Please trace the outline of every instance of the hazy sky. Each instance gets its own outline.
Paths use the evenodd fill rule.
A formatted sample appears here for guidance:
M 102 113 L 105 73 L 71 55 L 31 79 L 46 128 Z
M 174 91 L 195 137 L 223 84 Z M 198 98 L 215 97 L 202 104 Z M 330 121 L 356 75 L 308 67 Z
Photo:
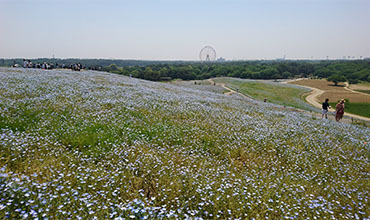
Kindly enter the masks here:
M 274 59 L 285 55 L 289 59 L 326 59 L 343 58 L 343 56 L 370 57 L 370 0 L 146 0 L 117 1 L 109 0 L 0 0 L 0 58 L 24 57 L 29 58 L 44 57 L 71 58 L 104 58 L 127 59 L 176 60 L 197 60 L 201 48 L 209 44 L 216 49 L 218 57 L 222 56 L 227 59 Z

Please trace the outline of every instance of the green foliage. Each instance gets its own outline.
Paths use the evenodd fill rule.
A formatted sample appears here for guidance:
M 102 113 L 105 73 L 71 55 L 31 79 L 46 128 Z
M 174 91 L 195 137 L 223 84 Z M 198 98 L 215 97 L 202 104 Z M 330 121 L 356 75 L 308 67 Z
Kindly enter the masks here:
M 286 79 L 290 77 L 291 75 L 291 73 L 287 71 L 285 71 L 283 72 L 281 77 L 284 79 Z
M 262 101 L 266 98 L 268 102 L 284 106 L 288 106 L 306 110 L 315 111 L 316 109 L 306 103 L 304 99 L 303 95 L 309 91 L 307 89 L 299 88 L 291 85 L 287 85 L 277 83 L 269 82 L 255 81 L 238 79 L 230 78 L 217 78 L 213 81 L 220 83 L 225 83 L 229 87 L 236 89 L 240 92 L 244 94 L 253 98 L 253 99 Z
M 351 78 L 349 79 L 348 80 L 349 84 L 357 84 L 359 81 L 356 79 Z
M 367 60 L 361 60 L 347 61 L 343 60 L 325 61 L 253 61 L 211 62 L 205 63 L 201 62 L 177 61 L 153 61 L 131 60 L 76 59 L 32 59 L 32 63 L 38 63 L 45 62 L 53 64 L 62 64 L 69 65 L 75 63 L 80 63 L 88 68 L 92 69 L 103 70 L 108 72 L 141 78 L 154 81 L 175 79 L 192 80 L 199 80 L 214 77 L 224 76 L 248 79 L 272 79 L 300 77 L 307 77 L 311 76 L 321 78 L 327 78 L 331 76 L 343 76 L 351 83 L 355 83 L 358 81 L 366 81 L 370 82 L 370 62 Z M 14 64 L 22 65 L 22 59 L 0 59 L 0 66 L 10 66 Z M 150 67 L 152 71 L 148 71 L 147 67 Z
M 339 82 L 345 82 L 346 80 L 346 78 L 344 76 L 337 74 L 333 75 L 332 75 L 327 78 L 327 81 L 330 81 L 334 83 L 335 85 L 336 86 L 337 86 Z
M 354 90 L 356 91 L 364 93 L 370 94 L 370 90 Z
M 28 129 L 37 127 L 38 122 L 39 123 L 40 119 L 39 115 L 41 111 L 40 109 L 34 110 L 33 106 L 22 103 L 19 103 L 13 107 L 9 108 L 8 109 L 8 115 L 2 114 L 0 116 L 0 129 L 5 128 L 12 129 L 10 130 L 17 131 L 25 131 Z
M 360 80 L 366 81 L 370 81 L 370 66 L 364 61 L 327 61 L 323 62 L 301 61 L 285 61 L 281 62 L 273 61 L 245 61 L 246 62 L 203 63 L 195 62 L 175 63 L 165 63 L 148 65 L 154 72 L 158 71 L 160 76 L 150 77 L 145 74 L 147 68 L 140 66 L 122 67 L 121 74 L 136 76 L 140 78 L 152 80 L 156 81 L 161 80 L 175 79 L 192 80 L 199 80 L 223 76 L 247 79 L 284 79 L 296 77 L 311 77 L 326 78 L 334 75 L 340 82 L 344 79 L 348 79 L 350 83 L 356 83 Z M 139 74 L 132 74 L 134 72 Z

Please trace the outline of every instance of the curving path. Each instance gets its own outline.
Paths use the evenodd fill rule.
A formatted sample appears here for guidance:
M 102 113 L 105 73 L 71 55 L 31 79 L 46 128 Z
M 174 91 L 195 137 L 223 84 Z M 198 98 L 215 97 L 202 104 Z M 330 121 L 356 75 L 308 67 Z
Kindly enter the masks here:
M 363 95 L 365 95 L 370 96 L 370 94 L 365 93 L 356 91 L 350 88 L 349 87 L 349 83 L 347 82 L 345 82 L 345 86 L 344 89 L 351 92 L 356 93 Z
M 232 89 L 228 87 L 227 87 L 225 83 L 218 83 L 214 82 L 212 78 L 211 78 L 206 81 L 208 81 L 212 84 L 220 86 L 225 89 L 229 91 L 223 94 L 228 95 L 237 94 L 244 97 L 245 98 L 252 100 L 252 98 L 239 92 Z
M 324 93 L 325 91 L 312 87 L 300 85 L 296 85 L 299 86 L 304 87 L 310 89 L 311 91 L 307 97 L 306 96 L 306 101 L 310 104 L 320 109 L 322 108 L 322 106 L 318 97 Z M 353 114 L 344 112 L 346 113 L 343 115 L 350 117 L 366 121 L 370 122 L 370 118 L 365 117 L 358 115 Z M 303 78 L 299 78 L 301 79 L 290 80 L 292 81 L 286 81 L 282 83 L 290 83 L 296 81 L 303 80 Z M 346 83 L 346 85 L 345 89 L 346 89 L 352 92 L 363 94 L 364 93 L 357 92 L 352 90 L 348 88 L 348 83 Z M 329 109 L 329 112 L 334 112 L 335 110 L 333 109 Z
M 310 104 L 320 109 L 322 108 L 322 104 L 321 106 L 319 99 L 318 101 L 318 97 L 324 93 L 325 91 L 312 87 L 300 85 L 298 85 L 298 86 L 310 89 L 311 91 L 306 97 L 306 101 Z M 296 80 L 282 82 L 286 84 L 288 83 L 296 81 L 302 80 L 304 79 L 298 79 Z
M 312 91 L 306 97 L 306 101 L 310 104 L 320 109 L 322 108 L 322 105 L 318 99 L 319 96 L 325 92 L 325 91 L 315 88 L 307 86 L 297 85 L 298 86 L 304 87 L 309 89 Z M 229 91 L 223 94 L 229 95 L 236 94 L 237 94 L 241 96 L 250 100 L 254 100 L 252 98 L 226 86 L 225 83 L 218 83 L 214 82 L 212 78 L 211 78 L 206 81 L 208 81 L 212 84 L 219 86 Z M 345 117 L 346 116 L 358 119 L 365 121 L 370 122 L 370 118 L 348 113 L 345 113 Z M 280 83 L 284 83 L 284 84 L 293 82 L 295 81 L 304 80 L 304 78 L 300 78 L 298 79 L 290 80 L 282 82 Z M 347 123 L 351 123 L 352 122 L 348 119 L 343 118 L 343 122 Z M 321 114 L 313 113 L 311 113 L 316 115 L 320 118 Z M 334 110 L 329 108 L 329 112 L 334 112 Z M 297 109 L 296 109 L 296 110 L 300 111 Z

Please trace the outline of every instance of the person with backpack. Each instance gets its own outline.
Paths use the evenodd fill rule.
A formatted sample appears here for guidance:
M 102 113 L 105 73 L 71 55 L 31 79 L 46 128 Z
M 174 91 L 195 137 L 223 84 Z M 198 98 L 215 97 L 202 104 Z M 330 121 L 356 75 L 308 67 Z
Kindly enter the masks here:
M 327 115 L 329 107 L 330 108 L 331 108 L 328 102 L 329 100 L 328 98 L 324 100 L 326 101 L 322 103 L 322 119 L 325 115 L 326 120 L 328 118 Z

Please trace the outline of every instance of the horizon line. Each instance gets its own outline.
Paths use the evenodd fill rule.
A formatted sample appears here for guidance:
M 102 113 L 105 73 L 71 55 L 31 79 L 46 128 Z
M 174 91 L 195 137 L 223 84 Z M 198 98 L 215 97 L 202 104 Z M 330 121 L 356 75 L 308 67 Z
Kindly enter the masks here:
M 143 61 L 164 62 L 206 62 L 204 61 L 198 60 L 172 59 L 174 60 L 168 59 L 135 59 L 113 58 L 79 58 L 73 57 L 65 58 L 61 58 L 53 57 L 55 58 L 42 57 L 32 58 L 18 57 L 8 58 L 0 57 L 0 59 L 5 60 L 13 60 L 20 59 L 33 60 L 38 59 L 59 60 L 68 60 L 72 59 L 87 60 L 107 60 L 128 61 Z M 346 61 L 365 60 L 370 59 L 370 57 L 352 58 L 334 58 L 330 59 L 324 58 L 320 59 L 304 58 L 295 58 L 297 59 L 289 58 L 283 58 L 261 59 L 227 59 L 222 57 L 218 57 L 223 59 L 225 59 L 221 61 L 217 61 L 217 59 L 213 61 L 207 61 L 212 63 L 215 62 L 221 63 L 224 62 L 228 62 L 249 61 L 332 61 L 341 60 Z

